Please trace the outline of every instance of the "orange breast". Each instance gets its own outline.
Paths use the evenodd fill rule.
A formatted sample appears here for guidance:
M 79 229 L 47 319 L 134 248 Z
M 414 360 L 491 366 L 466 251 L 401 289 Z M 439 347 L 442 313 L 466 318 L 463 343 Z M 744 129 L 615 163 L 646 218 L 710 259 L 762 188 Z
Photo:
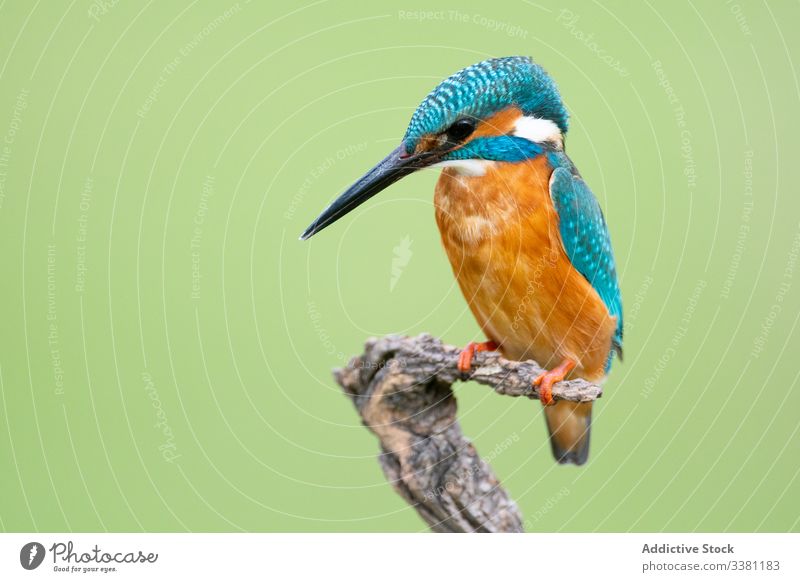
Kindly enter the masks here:
M 553 367 L 566 357 L 578 363 L 574 375 L 597 381 L 603 377 L 615 324 L 599 296 L 584 277 L 574 269 L 562 247 L 558 226 L 558 217 L 549 193 L 550 167 L 541 155 L 538 159 L 518 163 L 491 164 L 485 175 L 467 177 L 450 168 L 444 170 L 437 184 L 435 196 L 436 216 L 443 244 L 463 294 L 487 338 L 497 342 L 506 357 L 519 360 L 533 358 L 546 367 Z

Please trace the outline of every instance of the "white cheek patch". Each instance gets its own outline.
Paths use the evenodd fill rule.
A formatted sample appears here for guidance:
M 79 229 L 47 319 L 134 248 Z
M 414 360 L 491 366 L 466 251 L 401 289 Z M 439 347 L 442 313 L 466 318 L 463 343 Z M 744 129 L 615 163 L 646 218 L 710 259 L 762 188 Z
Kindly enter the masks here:
M 452 160 L 442 161 L 432 165 L 429 167 L 454 168 L 458 174 L 472 177 L 485 175 L 487 170 L 494 162 L 486 160 L 468 159 L 462 160 Z
M 563 143 L 563 138 L 560 129 L 553 121 L 534 117 L 522 116 L 515 122 L 515 128 L 514 135 L 524 138 L 535 143 L 552 142 L 560 147 Z

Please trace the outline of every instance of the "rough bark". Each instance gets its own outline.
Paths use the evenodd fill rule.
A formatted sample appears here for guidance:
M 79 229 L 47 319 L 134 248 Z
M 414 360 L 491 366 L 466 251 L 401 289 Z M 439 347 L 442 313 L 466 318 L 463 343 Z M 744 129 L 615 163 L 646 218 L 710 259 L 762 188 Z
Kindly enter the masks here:
M 521 532 L 523 520 L 517 505 L 500 485 L 490 466 L 480 457 L 471 442 L 463 435 L 456 418 L 456 401 L 450 386 L 457 380 L 470 380 L 489 386 L 500 395 L 539 398 L 532 380 L 544 370 L 534 361 L 519 362 L 506 360 L 494 352 L 480 352 L 475 355 L 471 372 L 463 374 L 456 369 L 460 349 L 443 343 L 430 335 L 424 334 L 413 338 L 393 336 L 368 340 L 363 354 L 352 359 L 346 368 L 334 370 L 335 379 L 352 400 L 364 423 L 379 439 L 382 451 L 379 460 L 387 479 L 407 502 L 412 505 L 433 531 L 442 532 Z M 575 379 L 554 384 L 553 398 L 582 402 L 594 400 L 601 395 L 601 388 L 580 379 Z

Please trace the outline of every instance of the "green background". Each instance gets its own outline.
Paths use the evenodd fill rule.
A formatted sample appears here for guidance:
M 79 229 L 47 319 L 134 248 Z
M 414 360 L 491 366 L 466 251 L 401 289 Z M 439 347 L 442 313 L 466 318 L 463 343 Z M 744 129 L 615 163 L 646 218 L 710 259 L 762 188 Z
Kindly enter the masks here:
M 440 248 L 432 210 L 433 171 L 409 177 L 308 243 L 296 237 L 336 194 L 397 144 L 417 103 L 442 78 L 484 57 L 530 54 L 554 76 L 573 118 L 566 148 L 606 210 L 620 270 L 626 314 L 626 361 L 616 365 L 595 412 L 590 463 L 578 469 L 553 463 L 537 403 L 496 396 L 474 384 L 457 386 L 461 423 L 522 508 L 530 531 L 783 531 L 800 529 L 797 365 L 800 303 L 799 101 L 797 3 L 755 2 L 503 2 L 336 3 L 265 6 L 257 2 L 0 2 L 0 231 L 3 253 L 0 413 L 0 530 L 96 530 L 423 531 L 425 525 L 386 484 L 375 459 L 378 448 L 329 374 L 359 351 L 368 335 L 430 332 L 458 345 L 481 338 Z

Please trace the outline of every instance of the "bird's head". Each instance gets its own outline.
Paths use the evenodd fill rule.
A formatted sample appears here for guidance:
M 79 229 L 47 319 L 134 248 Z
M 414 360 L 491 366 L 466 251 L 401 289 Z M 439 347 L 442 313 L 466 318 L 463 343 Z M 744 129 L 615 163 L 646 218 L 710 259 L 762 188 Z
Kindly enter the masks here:
M 534 157 L 547 149 L 561 149 L 568 124 L 568 115 L 553 81 L 543 69 L 527 57 L 506 57 L 486 60 L 461 70 L 443 81 L 423 100 L 413 115 L 400 145 L 337 198 L 304 232 L 300 239 L 308 239 L 399 179 L 420 169 L 434 167 L 454 167 L 457 172 L 469 175 L 482 175 L 488 162 L 517 162 Z

